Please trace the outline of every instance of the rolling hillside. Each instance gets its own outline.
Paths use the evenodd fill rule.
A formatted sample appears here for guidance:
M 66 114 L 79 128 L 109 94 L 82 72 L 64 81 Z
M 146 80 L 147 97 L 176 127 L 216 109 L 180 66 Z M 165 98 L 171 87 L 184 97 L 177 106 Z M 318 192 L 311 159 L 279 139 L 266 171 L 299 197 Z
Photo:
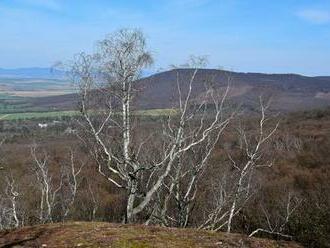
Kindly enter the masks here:
M 257 105 L 259 96 L 271 97 L 272 102 L 271 106 L 273 110 L 283 112 L 321 108 L 326 106 L 330 106 L 330 77 L 325 76 L 321 77 L 309 77 L 293 74 L 276 74 L 246 73 L 230 72 L 221 70 L 207 69 L 198 70 L 193 86 L 193 96 L 196 102 L 198 102 L 207 85 L 211 84 L 216 90 L 220 92 L 224 90 L 228 83 L 228 77 L 230 77 L 230 86 L 229 99 L 237 105 L 241 105 L 247 109 L 254 109 Z M 35 70 L 30 75 L 28 69 L 22 70 L 14 71 L 15 78 L 7 77 L 1 77 L 6 74 L 0 72 L 0 113 L 43 111 L 59 111 L 76 109 L 78 102 L 78 95 L 74 93 L 72 85 L 65 79 L 60 79 L 61 74 L 59 71 L 56 78 L 42 78 L 42 76 L 50 76 L 50 72 L 45 69 Z M 165 109 L 176 107 L 178 103 L 177 75 L 179 79 L 183 94 L 187 91 L 189 79 L 194 71 L 190 69 L 176 69 L 155 74 L 137 81 L 135 86 L 137 90 L 137 94 L 135 98 L 135 104 L 138 109 Z M 41 78 L 34 78 L 28 76 L 38 76 Z
M 227 86 L 228 80 L 228 75 L 230 75 L 230 81 L 231 89 L 228 97 L 237 104 L 250 108 L 255 108 L 260 95 L 272 97 L 272 109 L 278 111 L 294 111 L 318 108 L 330 105 L 330 77 L 309 77 L 293 74 L 272 74 L 250 73 L 240 73 L 209 69 L 198 70 L 193 87 L 193 95 L 196 101 L 201 93 L 205 91 L 205 85 L 212 79 L 212 85 L 215 89 L 222 90 Z M 187 89 L 188 80 L 194 71 L 190 69 L 177 69 L 156 74 L 138 81 L 136 85 L 138 92 L 136 98 L 137 109 L 170 108 L 178 104 L 177 81 L 177 75 L 179 75 L 181 85 L 183 89 Z M 45 97 L 30 99 L 30 103 L 36 107 L 41 107 L 54 110 L 64 110 L 71 109 L 77 105 L 77 94 L 69 94 L 69 95 Z

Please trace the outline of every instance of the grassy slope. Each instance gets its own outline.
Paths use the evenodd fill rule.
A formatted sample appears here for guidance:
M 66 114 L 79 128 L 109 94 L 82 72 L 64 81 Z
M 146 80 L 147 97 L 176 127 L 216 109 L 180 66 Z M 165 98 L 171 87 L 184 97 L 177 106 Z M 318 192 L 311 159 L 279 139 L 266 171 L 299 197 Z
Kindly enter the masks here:
M 0 232 L 0 247 L 70 247 L 104 247 L 127 248 L 174 247 L 178 247 L 182 248 L 189 247 L 220 247 L 224 248 L 229 247 L 263 248 L 298 248 L 300 246 L 292 242 L 276 241 L 263 239 L 251 238 L 236 234 L 213 233 L 206 231 L 200 231 L 192 229 L 181 229 L 154 227 L 150 227 L 139 225 L 125 225 L 104 223 L 88 222 L 71 222 L 73 223 L 43 225 L 31 227 L 27 227 L 12 231 L 4 232 Z

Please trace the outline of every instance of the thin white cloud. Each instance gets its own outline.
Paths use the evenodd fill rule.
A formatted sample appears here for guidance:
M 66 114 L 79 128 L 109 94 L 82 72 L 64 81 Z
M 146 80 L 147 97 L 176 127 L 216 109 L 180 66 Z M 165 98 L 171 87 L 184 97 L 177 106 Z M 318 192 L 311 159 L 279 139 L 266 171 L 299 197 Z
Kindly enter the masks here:
M 323 10 L 317 9 L 304 9 L 302 10 L 301 10 L 296 13 L 298 17 L 299 17 L 302 19 L 311 23 L 318 24 L 325 24 L 330 23 L 330 11 Z

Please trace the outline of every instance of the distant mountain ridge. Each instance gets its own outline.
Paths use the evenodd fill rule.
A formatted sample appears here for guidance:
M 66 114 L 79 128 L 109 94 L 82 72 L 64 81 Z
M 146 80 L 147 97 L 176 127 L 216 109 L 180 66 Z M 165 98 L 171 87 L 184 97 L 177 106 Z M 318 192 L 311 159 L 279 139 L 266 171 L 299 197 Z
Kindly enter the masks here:
M 65 72 L 57 69 L 51 68 L 31 67 L 29 68 L 24 68 L 8 69 L 0 68 L 0 78 L 31 78 L 50 79 L 63 79 L 65 76 Z

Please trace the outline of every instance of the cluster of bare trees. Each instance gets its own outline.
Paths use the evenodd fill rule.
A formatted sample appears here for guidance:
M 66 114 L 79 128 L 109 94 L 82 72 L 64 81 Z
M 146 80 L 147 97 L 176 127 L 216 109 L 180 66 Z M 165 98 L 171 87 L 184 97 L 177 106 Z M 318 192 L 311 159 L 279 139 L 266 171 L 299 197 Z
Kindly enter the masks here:
M 78 166 L 75 159 L 73 150 L 70 150 L 69 157 L 69 162 L 63 162 L 60 171 L 57 176 L 57 185 L 53 182 L 54 178 L 50 170 L 48 160 L 48 153 L 44 150 L 39 153 L 37 145 L 33 145 L 31 148 L 31 156 L 33 159 L 33 168 L 37 184 L 38 184 L 37 188 L 40 192 L 39 221 L 41 223 L 54 222 L 54 211 L 56 211 L 57 221 L 66 219 L 73 204 L 78 190 L 78 177 L 82 170 L 84 163 L 79 160 Z
M 88 146 L 91 154 L 97 161 L 99 173 L 112 184 L 126 192 L 127 202 L 125 222 L 135 222 L 139 213 L 148 216 L 146 222 L 168 226 L 186 227 L 189 223 L 190 217 L 198 192 L 200 180 L 205 180 L 203 176 L 215 148 L 221 141 L 222 134 L 228 126 L 238 116 L 238 111 L 226 105 L 231 82 L 230 75 L 224 85 L 225 90 L 221 91 L 213 86 L 212 78 L 206 82 L 197 81 L 200 66 L 205 65 L 205 60 L 194 57 L 189 65 L 190 77 L 181 83 L 180 71 L 177 69 L 177 91 L 178 99 L 174 114 L 164 119 L 161 129 L 149 132 L 148 136 L 144 136 L 131 126 L 133 115 L 132 104 L 137 92 L 137 80 L 143 68 L 151 63 L 152 59 L 147 49 L 143 34 L 139 30 L 124 30 L 116 33 L 99 43 L 98 52 L 93 55 L 79 54 L 74 61 L 71 72 L 74 81 L 80 88 L 81 112 L 84 119 L 80 124 L 83 130 L 78 137 Z M 226 228 L 230 232 L 234 216 L 238 214 L 245 204 L 255 192 L 254 183 L 256 170 L 261 167 L 271 166 L 271 162 L 263 158 L 264 148 L 278 127 L 278 123 L 269 127 L 266 112 L 269 106 L 260 97 L 260 124 L 248 132 L 241 125 L 236 129 L 240 155 L 237 161 L 231 156 L 230 151 L 226 152 L 230 165 L 218 165 L 222 172 L 214 183 L 214 200 L 205 212 L 205 218 L 200 228 L 215 230 Z M 205 92 L 197 98 L 193 88 L 199 83 L 204 83 Z
M 46 150 L 40 148 L 34 143 L 30 149 L 29 168 L 30 174 L 23 178 L 20 178 L 11 171 L 8 166 L 2 168 L 0 177 L 2 181 L 1 184 L 2 190 L 0 193 L 0 230 L 20 227 L 25 225 L 25 222 L 30 223 L 30 218 L 37 219 L 32 223 L 46 223 L 66 220 L 74 203 L 78 190 L 80 178 L 78 178 L 85 163 L 75 158 L 74 151 L 70 150 L 69 159 L 61 161 L 61 167 L 59 171 L 57 168 L 51 168 L 49 161 L 49 156 Z M 30 210 L 26 204 L 26 200 L 27 194 L 31 194 L 33 197 L 37 206 L 33 211 L 36 213 L 31 216 L 25 213 Z M 29 180 L 31 181 L 26 190 L 26 182 L 23 180 Z

